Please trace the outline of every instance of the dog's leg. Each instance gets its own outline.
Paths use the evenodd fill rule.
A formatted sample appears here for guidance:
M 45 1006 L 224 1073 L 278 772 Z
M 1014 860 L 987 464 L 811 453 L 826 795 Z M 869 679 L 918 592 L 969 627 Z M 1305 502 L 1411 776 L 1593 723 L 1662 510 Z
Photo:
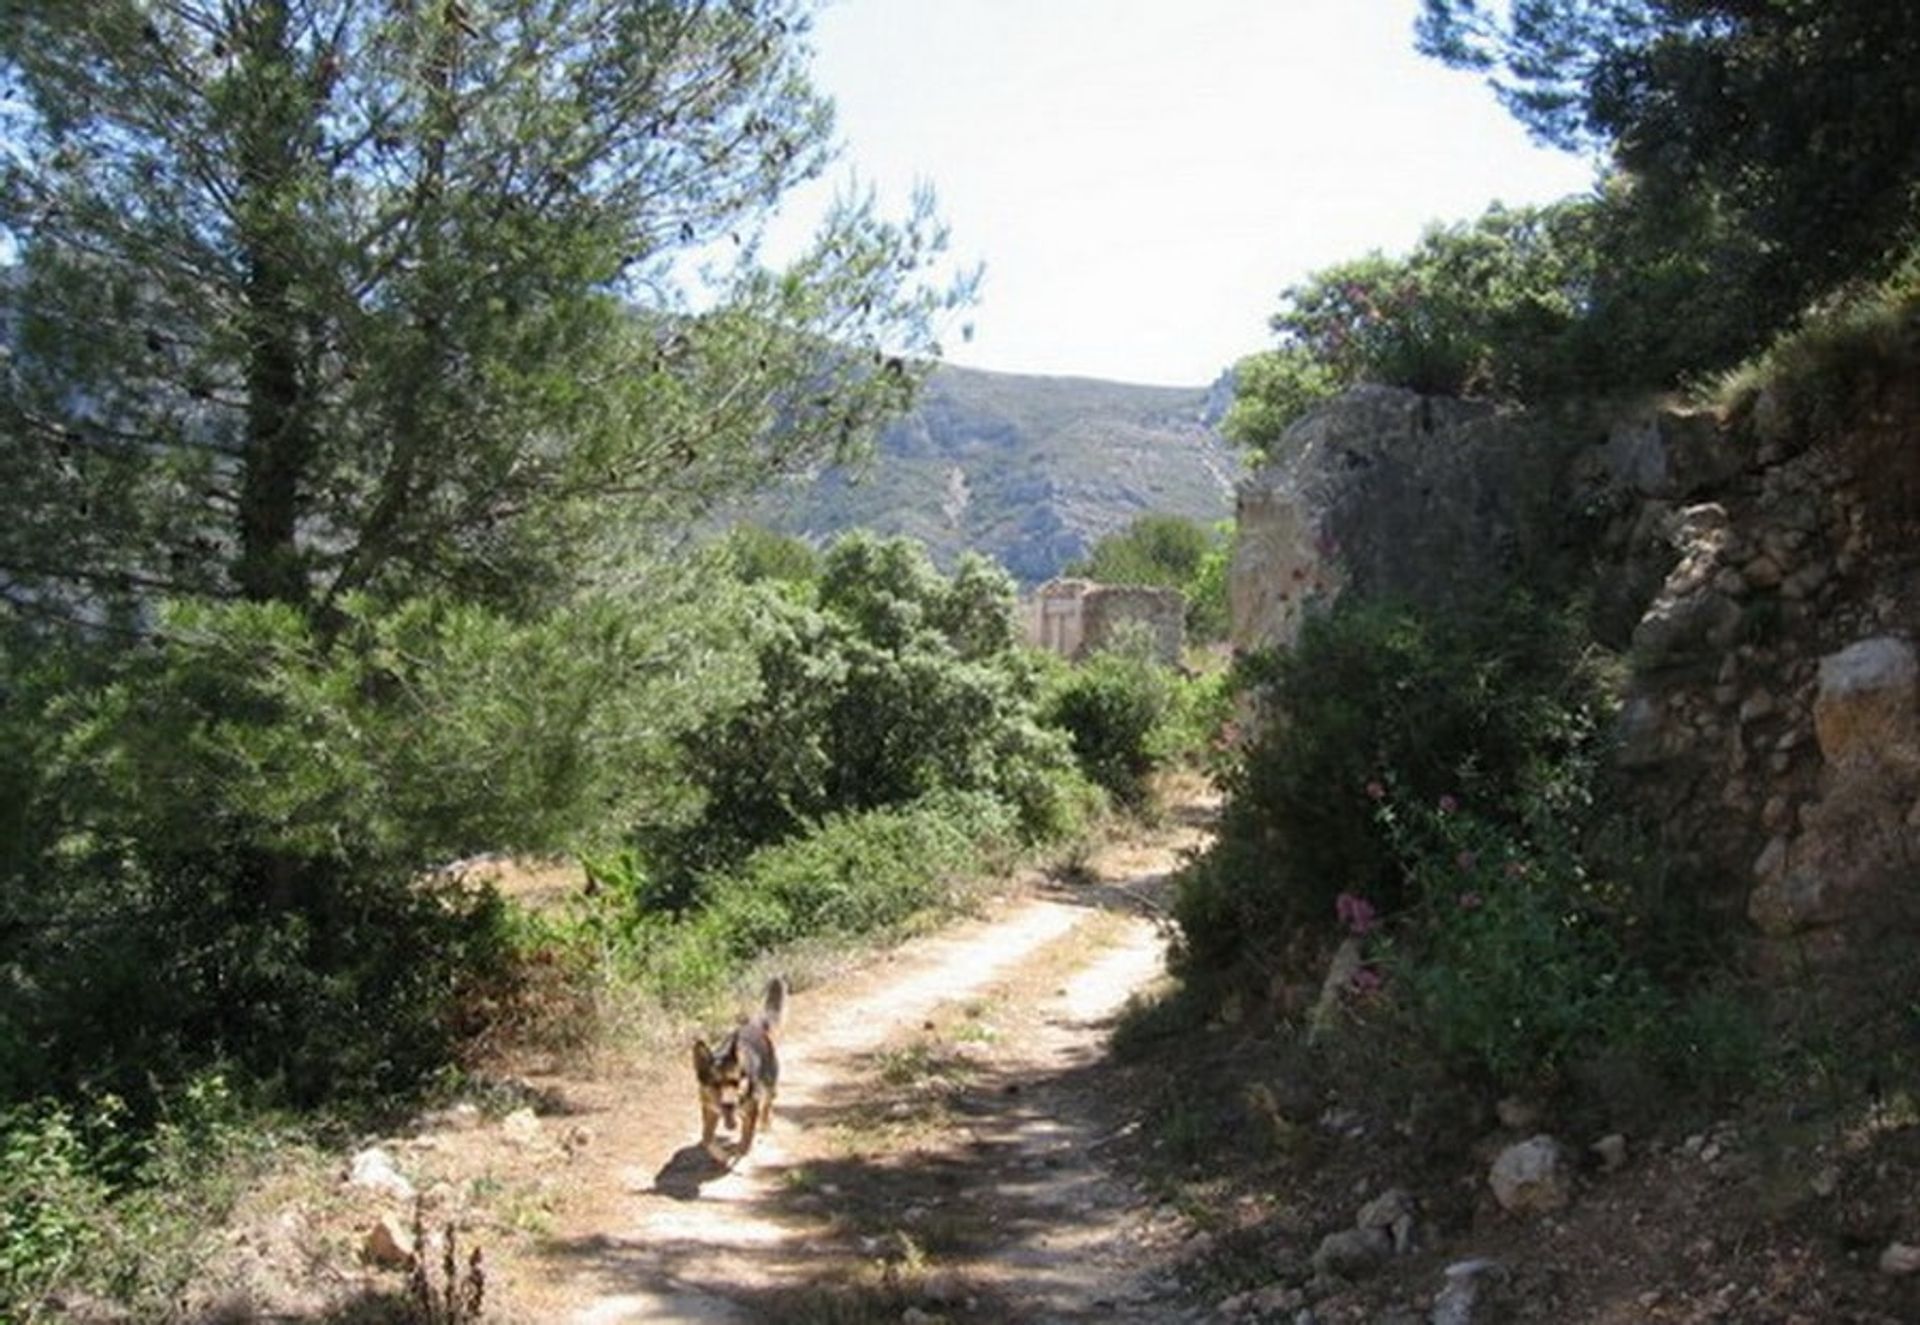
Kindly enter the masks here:
M 714 1154 L 714 1140 L 720 1116 L 720 1112 L 707 1085 L 713 1069 L 713 1053 L 704 1041 L 696 1041 L 692 1050 L 696 1078 L 700 1088 L 700 1098 L 702 1117 L 701 1145 L 710 1154 Z
M 742 1134 L 738 1154 L 744 1156 L 751 1149 L 763 1111 L 763 1097 L 757 1090 L 747 1104 L 742 1121 Z

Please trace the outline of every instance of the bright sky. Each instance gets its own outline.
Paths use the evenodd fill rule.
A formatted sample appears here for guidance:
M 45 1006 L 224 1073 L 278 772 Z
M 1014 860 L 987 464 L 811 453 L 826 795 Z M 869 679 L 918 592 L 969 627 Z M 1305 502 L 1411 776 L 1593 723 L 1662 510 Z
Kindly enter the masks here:
M 1533 146 L 1478 78 L 1416 55 L 1411 37 L 1418 0 L 830 0 L 815 25 L 816 80 L 837 101 L 846 154 L 833 179 L 843 186 L 852 171 L 901 211 L 916 180 L 933 184 L 958 257 L 987 268 L 969 344 L 956 323 L 943 338 L 949 360 L 980 368 L 1182 385 L 1206 384 L 1239 357 L 1270 344 L 1266 324 L 1281 290 L 1316 268 L 1372 250 L 1406 251 L 1429 222 L 1468 219 L 1496 199 L 1512 204 L 1554 199 L 1591 186 L 1590 161 Z

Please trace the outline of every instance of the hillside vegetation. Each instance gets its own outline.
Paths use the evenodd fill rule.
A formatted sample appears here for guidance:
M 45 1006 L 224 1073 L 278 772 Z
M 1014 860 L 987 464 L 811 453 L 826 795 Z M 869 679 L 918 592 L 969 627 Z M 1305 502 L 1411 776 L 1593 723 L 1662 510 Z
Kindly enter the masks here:
M 751 507 L 753 519 L 816 542 L 853 527 L 905 535 L 924 543 L 943 565 L 966 549 L 989 555 L 1029 586 L 1057 574 L 1100 538 L 1144 514 L 1170 514 L 1210 523 L 1231 515 L 1232 489 L 1244 463 L 1217 433 L 1219 399 L 1213 390 L 1153 387 L 1075 378 L 1039 377 L 941 366 L 927 380 L 913 409 L 883 429 L 871 459 L 786 482 Z

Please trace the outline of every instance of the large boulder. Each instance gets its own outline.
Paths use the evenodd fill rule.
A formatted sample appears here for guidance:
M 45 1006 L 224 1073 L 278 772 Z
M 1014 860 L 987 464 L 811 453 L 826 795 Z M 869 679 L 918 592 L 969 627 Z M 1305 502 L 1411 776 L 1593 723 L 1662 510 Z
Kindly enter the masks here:
M 1906 883 L 1920 834 L 1914 810 L 1920 786 L 1920 663 L 1907 640 L 1883 636 L 1862 640 L 1820 659 L 1812 720 L 1824 764 L 1820 797 L 1799 811 L 1799 833 L 1777 832 L 1753 865 L 1754 883 L 1748 897 L 1748 917 L 1767 936 L 1784 937 L 1853 920 L 1870 911 L 1874 901 Z
M 1838 770 L 1867 767 L 1895 777 L 1920 775 L 1920 722 L 1916 718 L 1916 701 L 1920 699 L 1920 663 L 1910 642 L 1890 637 L 1865 639 L 1820 660 L 1813 721 L 1821 752 L 1828 766 Z

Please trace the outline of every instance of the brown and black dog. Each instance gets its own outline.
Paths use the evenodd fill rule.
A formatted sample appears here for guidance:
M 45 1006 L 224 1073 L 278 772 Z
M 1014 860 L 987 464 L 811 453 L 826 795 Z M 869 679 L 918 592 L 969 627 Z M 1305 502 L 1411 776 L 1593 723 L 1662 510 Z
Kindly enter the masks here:
M 774 1037 L 782 1021 L 787 994 L 785 978 L 775 977 L 766 986 L 762 1009 L 731 1032 L 716 1051 L 702 1039 L 693 1045 L 694 1065 L 699 1086 L 702 1116 L 702 1146 L 717 1159 L 725 1158 L 714 1147 L 716 1128 L 741 1129 L 736 1157 L 745 1155 L 751 1148 L 758 1128 L 769 1123 L 780 1075 Z

